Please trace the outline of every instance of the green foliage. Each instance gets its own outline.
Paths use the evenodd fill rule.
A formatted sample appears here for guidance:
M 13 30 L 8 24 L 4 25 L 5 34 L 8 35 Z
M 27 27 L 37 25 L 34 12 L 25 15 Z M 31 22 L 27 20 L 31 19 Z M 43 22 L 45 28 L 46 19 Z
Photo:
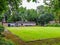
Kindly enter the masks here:
M 50 8 L 51 11 L 51 8 L 54 10 L 52 11 L 55 16 L 55 21 L 58 20 L 59 20 L 59 24 L 60 22 L 60 0 L 50 0 L 50 3 L 48 5 Z M 48 0 L 44 0 L 44 1 L 46 5 L 46 1 Z
M 54 12 L 56 21 L 57 20 L 59 20 L 59 24 L 60 22 L 60 1 L 58 0 L 53 0 L 53 2 L 52 2 L 54 6 Z
M 38 18 L 37 22 L 38 20 L 38 23 L 43 23 L 43 26 L 46 22 L 47 23 L 51 20 L 53 20 L 54 16 L 52 12 L 53 12 L 53 9 L 48 6 L 44 6 L 42 5 L 37 7 Z
M 7 9 L 7 6 L 6 6 L 8 2 L 6 1 L 8 0 L 0 0 L 0 12 L 4 12 L 3 11 Z M 1 14 L 2 13 L 0 13 L 0 14 Z
M 36 21 L 37 15 L 37 14 L 36 10 L 32 9 L 31 10 L 27 10 L 27 20 L 30 21 Z
M 32 0 L 27 0 L 29 2 Z
M 21 16 L 20 18 L 19 15 L 11 15 L 9 19 L 8 18 L 7 22 L 15 22 L 21 20 Z
M 38 0 L 33 0 L 31 1 L 36 2 Z
M 18 10 L 19 4 L 20 4 L 22 0 L 10 0 L 8 1 L 10 6 L 11 6 L 13 10 L 16 9 L 14 10 Z
M 3 32 L 4 32 L 4 28 L 1 24 L 0 26 L 0 33 Z
M 19 16 L 21 19 L 21 21 L 25 21 L 26 20 L 26 16 L 27 12 L 26 8 L 20 7 L 19 10 Z
M 33 0 L 32 1 L 33 2 L 36 2 L 36 0 Z M 26 0 L 29 2 L 30 2 L 31 0 Z
M 52 27 L 60 27 L 60 24 L 54 23 L 56 24 L 48 24 L 45 26 Z
M 11 22 L 12 24 L 12 21 L 13 23 L 12 18 L 10 18 L 6 21 L 9 23 Z
M 5 39 L 3 34 L 4 30 L 4 28 L 1 24 L 0 27 L 0 45 L 15 45 L 11 42 L 13 41 L 7 40 Z
M 40 6 L 39 7 L 38 5 L 37 10 L 32 10 L 34 9 L 27 10 L 26 8 L 20 7 L 19 9 L 19 5 L 20 5 L 22 0 L 1 0 L 0 3 L 1 1 L 0 6 L 0 14 L 4 13 L 2 14 L 6 13 L 5 17 L 6 15 L 5 20 L 6 18 L 7 22 L 11 22 L 22 21 L 26 21 L 24 20 L 31 21 L 35 21 L 36 23 L 40 21 L 40 19 L 40 18 L 44 18 L 42 19 L 41 20 L 44 20 L 44 22 L 50 22 L 48 21 L 53 19 L 53 16 L 48 16 L 46 15 L 52 14 L 53 15 L 54 13 L 55 18 L 59 20 L 60 22 L 60 4 L 59 6 L 60 2 L 59 0 L 52 0 L 54 1 L 50 0 L 50 4 L 49 2 L 48 6 L 43 6 L 44 5 Z M 0 21 L 2 21 L 3 17 L 4 16 L 0 15 Z M 38 0 L 33 0 L 31 1 L 36 2 Z M 44 0 L 45 4 L 47 5 L 46 2 L 46 0 Z M 29 2 L 32 0 L 27 0 Z M 7 13 L 4 11 L 7 10 Z M 46 16 L 41 15 L 44 14 Z M 7 7 L 8 7 L 8 8 L 7 9 Z M 46 14 L 47 13 L 49 14 Z M 10 17 L 10 15 L 11 15 L 11 16 Z M 47 18 L 48 17 L 50 18 Z
M 2 21 L 3 17 L 4 16 L 0 15 L 0 23 Z
M 13 14 L 14 15 L 12 15 L 8 18 L 7 22 L 11 22 L 22 21 L 35 21 L 36 22 L 37 15 L 37 11 L 33 9 L 27 10 L 26 8 L 20 7 L 18 11 L 20 12 L 17 14 L 15 14 L 17 12 L 12 12 Z
M 47 23 L 50 21 L 54 20 L 54 16 L 51 14 L 43 14 L 38 17 L 38 20 L 43 26 L 46 22 Z
M 3 12 L 3 14 L 7 12 L 5 11 L 8 11 L 10 8 L 12 12 L 16 10 L 17 11 L 19 6 L 21 2 L 21 0 L 0 0 L 0 16 Z M 2 20 L 1 16 L 0 19 L 1 20 Z M 10 14 L 9 13 L 9 15 L 10 15 Z M 7 17 L 8 17 L 8 16 L 7 15 Z
M 24 21 L 26 17 L 26 9 L 22 7 L 20 7 L 18 11 L 20 12 L 14 11 L 16 12 L 12 12 L 12 15 L 8 18 L 7 22 L 13 22 L 20 21 Z
M 14 45 L 14 43 L 10 40 L 6 40 L 5 38 L 1 38 L 0 41 L 0 45 Z

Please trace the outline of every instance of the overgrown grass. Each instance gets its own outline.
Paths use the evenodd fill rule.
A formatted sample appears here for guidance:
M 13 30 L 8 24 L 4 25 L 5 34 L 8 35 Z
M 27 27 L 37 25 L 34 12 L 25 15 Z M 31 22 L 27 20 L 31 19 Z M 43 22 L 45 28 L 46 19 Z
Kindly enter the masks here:
M 7 27 L 8 30 L 12 32 L 12 33 L 16 35 L 20 38 L 25 41 L 29 41 L 42 39 L 55 38 L 56 38 L 60 37 L 60 27 Z

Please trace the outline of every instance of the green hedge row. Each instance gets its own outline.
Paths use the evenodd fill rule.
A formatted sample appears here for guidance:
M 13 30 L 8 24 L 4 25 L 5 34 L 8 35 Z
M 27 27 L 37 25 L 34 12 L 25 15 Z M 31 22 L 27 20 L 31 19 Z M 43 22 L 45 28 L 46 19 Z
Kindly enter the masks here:
M 56 24 L 48 24 L 45 26 L 52 27 L 60 27 L 60 24 L 54 23 Z

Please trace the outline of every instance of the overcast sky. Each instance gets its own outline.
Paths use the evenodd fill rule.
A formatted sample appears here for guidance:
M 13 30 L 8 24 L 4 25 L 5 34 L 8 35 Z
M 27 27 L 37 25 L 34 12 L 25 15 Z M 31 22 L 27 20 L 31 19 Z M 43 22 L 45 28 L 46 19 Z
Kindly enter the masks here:
M 38 0 L 36 1 L 38 2 L 39 1 L 39 3 L 32 2 L 33 1 L 27 2 L 27 0 L 22 0 L 22 6 L 27 8 L 28 9 L 32 9 L 30 8 L 35 9 L 38 7 L 36 6 L 43 5 L 44 5 L 43 0 Z

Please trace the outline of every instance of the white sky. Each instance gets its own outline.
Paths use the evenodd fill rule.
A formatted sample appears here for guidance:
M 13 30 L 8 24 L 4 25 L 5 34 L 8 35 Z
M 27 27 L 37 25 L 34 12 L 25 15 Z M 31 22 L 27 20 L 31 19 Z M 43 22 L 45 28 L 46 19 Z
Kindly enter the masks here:
M 43 0 L 38 0 L 36 1 L 38 2 L 39 1 L 39 3 L 32 2 L 33 1 L 27 2 L 27 0 L 22 0 L 22 6 L 27 8 L 28 9 L 36 9 L 38 7 L 36 6 L 44 5 Z

